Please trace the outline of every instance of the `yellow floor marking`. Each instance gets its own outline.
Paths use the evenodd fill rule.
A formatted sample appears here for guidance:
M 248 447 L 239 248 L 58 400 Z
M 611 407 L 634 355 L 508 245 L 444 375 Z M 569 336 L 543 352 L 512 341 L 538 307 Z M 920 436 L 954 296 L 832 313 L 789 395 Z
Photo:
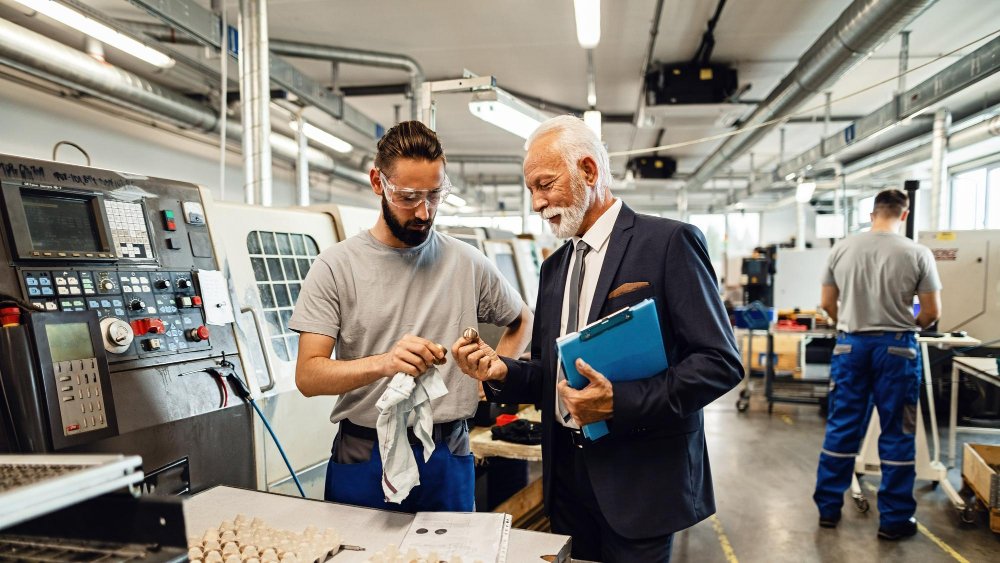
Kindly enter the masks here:
M 715 514 L 710 519 L 712 523 L 713 527 L 716 532 L 722 549 L 728 563 L 738 563 L 738 560 L 732 547 L 730 542 L 723 529 L 721 522 Z
M 969 563 L 969 561 L 930 531 L 922 524 L 918 523 L 918 530 L 933 542 L 946 553 L 956 560 L 962 563 Z
M 787 424 L 790 425 L 794 425 L 794 421 L 793 420 L 790 416 L 786 414 L 781 416 L 781 420 Z
M 965 558 L 950 546 L 933 533 L 922 524 L 918 523 L 918 531 L 929 539 L 954 559 L 962 563 L 970 563 L 968 559 Z M 877 488 L 873 485 L 865 481 L 864 485 L 866 489 L 873 493 L 877 493 Z

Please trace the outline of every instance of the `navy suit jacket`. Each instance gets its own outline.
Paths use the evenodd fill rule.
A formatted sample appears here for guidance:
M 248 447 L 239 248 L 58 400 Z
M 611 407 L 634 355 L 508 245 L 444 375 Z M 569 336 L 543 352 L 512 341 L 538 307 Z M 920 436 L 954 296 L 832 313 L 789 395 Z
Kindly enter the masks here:
M 670 367 L 665 372 L 645 380 L 615 383 L 613 387 L 613 418 L 609 420 L 610 435 L 584 446 L 583 453 L 594 492 L 604 517 L 619 535 L 635 539 L 665 535 L 691 526 L 716 512 L 701 409 L 737 385 L 744 374 L 733 333 L 717 290 L 716 280 L 703 235 L 697 228 L 687 223 L 637 214 L 624 204 L 612 232 L 587 323 L 648 298 L 655 300 Z M 534 321 L 530 361 L 505 359 L 509 372 L 503 385 L 484 386 L 491 401 L 507 403 L 536 403 L 543 414 L 543 481 L 546 506 L 551 511 L 550 496 L 553 465 L 566 461 L 553 458 L 554 406 L 556 382 L 556 347 L 572 245 L 566 243 L 543 263 Z M 625 283 L 646 282 L 650 285 L 609 299 L 609 294 Z

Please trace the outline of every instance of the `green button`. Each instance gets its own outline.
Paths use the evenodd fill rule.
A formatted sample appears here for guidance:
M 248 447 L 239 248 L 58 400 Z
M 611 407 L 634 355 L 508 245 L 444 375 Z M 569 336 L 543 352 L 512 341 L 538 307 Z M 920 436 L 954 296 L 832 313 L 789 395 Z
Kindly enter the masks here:
M 165 218 L 169 219 L 173 219 L 174 217 L 174 212 L 171 210 L 165 210 L 163 211 Z

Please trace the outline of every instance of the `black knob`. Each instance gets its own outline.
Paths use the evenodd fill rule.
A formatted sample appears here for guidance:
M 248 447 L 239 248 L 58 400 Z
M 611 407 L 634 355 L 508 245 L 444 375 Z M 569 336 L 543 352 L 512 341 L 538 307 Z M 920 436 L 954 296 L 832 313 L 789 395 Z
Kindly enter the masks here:
M 191 287 L 191 281 L 187 279 L 178 279 L 176 283 L 177 283 L 178 288 L 185 289 Z
M 130 307 L 131 309 L 136 311 L 140 310 L 144 310 L 146 308 L 146 304 L 141 300 L 135 300 L 130 303 Z
M 172 286 L 171 285 L 170 281 L 165 279 L 160 279 L 155 282 L 155 286 L 159 289 L 168 289 Z

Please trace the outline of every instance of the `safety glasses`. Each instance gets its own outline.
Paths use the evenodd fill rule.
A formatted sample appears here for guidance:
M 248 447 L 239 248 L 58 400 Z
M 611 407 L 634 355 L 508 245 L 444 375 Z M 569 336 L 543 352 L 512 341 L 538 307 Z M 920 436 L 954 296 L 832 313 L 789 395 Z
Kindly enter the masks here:
M 431 190 L 419 190 L 397 186 L 390 182 L 383 172 L 379 170 L 380 179 L 389 204 L 405 209 L 414 209 L 425 203 L 430 207 L 436 207 L 446 199 L 451 192 L 452 186 L 446 174 L 441 185 Z

